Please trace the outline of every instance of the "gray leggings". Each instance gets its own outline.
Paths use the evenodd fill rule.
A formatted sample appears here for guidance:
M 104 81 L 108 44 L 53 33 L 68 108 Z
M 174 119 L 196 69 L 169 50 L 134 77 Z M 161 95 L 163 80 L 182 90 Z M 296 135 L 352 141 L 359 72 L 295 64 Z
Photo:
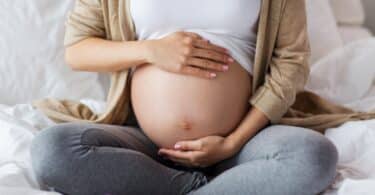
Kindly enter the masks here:
M 31 149 L 32 164 L 39 183 L 43 188 L 71 195 L 120 195 L 124 194 L 133 195 L 177 195 L 181 194 L 198 195 L 218 195 L 222 194 L 231 195 L 309 195 L 316 194 L 324 190 L 334 179 L 338 155 L 335 146 L 326 138 L 322 135 L 307 129 L 289 126 L 270 126 L 262 130 L 245 145 L 240 152 L 228 159 L 206 168 L 188 168 L 177 165 L 157 155 L 158 147 L 137 127 L 82 123 L 65 123 L 42 130 L 34 139 Z

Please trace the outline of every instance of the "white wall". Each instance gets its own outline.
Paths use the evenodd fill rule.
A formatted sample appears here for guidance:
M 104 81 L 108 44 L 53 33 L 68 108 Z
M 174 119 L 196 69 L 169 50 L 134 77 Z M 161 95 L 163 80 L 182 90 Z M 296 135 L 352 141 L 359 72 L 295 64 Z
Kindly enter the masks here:
M 366 26 L 368 26 L 375 34 L 375 0 L 362 0 L 364 3 L 364 5 L 366 13 L 366 18 L 367 16 L 366 22 Z

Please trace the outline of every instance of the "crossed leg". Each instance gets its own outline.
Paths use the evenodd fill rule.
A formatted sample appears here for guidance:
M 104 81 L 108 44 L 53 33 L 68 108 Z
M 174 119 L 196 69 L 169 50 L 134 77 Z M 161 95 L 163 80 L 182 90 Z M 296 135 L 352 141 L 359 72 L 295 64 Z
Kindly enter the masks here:
M 241 151 L 232 157 L 221 162 L 215 167 L 215 178 L 207 184 L 189 193 L 189 195 L 219 195 L 238 194 L 261 195 L 309 195 L 318 194 L 328 187 L 335 177 L 338 156 L 336 148 L 327 138 L 320 134 L 311 130 L 303 128 L 288 126 L 275 125 L 265 128 L 254 137 L 243 147 Z
M 42 130 L 35 138 L 32 143 L 31 150 L 32 165 L 41 186 L 64 194 L 75 195 L 111 195 L 134 194 L 154 194 L 158 195 L 179 194 L 184 194 L 207 183 L 207 179 L 205 175 L 198 171 L 181 170 L 177 169 L 170 163 L 157 155 L 158 148 L 139 129 L 132 127 L 99 124 L 77 123 L 64 123 Z

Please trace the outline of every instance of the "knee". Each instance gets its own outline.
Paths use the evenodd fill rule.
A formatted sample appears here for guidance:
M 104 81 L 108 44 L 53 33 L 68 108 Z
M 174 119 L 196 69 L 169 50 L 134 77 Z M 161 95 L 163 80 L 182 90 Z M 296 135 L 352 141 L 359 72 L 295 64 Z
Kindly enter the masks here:
M 315 193 L 319 193 L 331 184 L 335 177 L 336 173 L 336 168 L 338 160 L 338 153 L 336 147 L 330 140 L 320 133 L 304 128 L 284 126 L 276 126 L 273 130 L 278 132 L 281 136 L 280 140 L 275 142 L 278 143 L 280 148 L 282 148 L 280 154 L 284 150 L 292 162 L 293 160 L 295 174 L 298 180 L 305 190 L 310 189 Z
M 311 182 L 310 185 L 313 186 L 315 185 L 315 189 L 320 189 L 316 192 L 319 193 L 329 186 L 335 178 L 336 174 L 336 168 L 338 160 L 338 152 L 335 146 L 329 139 L 324 136 L 320 134 L 316 133 L 314 136 L 308 137 L 303 140 L 305 143 L 301 148 L 299 153 L 301 154 L 302 162 L 306 162 L 305 163 L 304 169 L 306 169 L 306 173 L 308 181 L 306 182 Z
M 303 169 L 305 170 L 306 179 L 304 184 L 310 186 L 314 194 L 319 193 L 323 191 L 334 181 L 336 174 L 336 169 L 338 158 L 338 153 L 336 148 L 332 142 L 327 138 L 322 135 L 318 134 L 311 137 L 306 140 L 306 144 L 301 148 L 301 157 L 304 164 L 301 164 Z
M 47 185 L 45 184 L 52 180 L 57 180 L 56 176 L 60 175 L 62 173 L 66 170 L 65 163 L 69 157 L 68 148 L 71 143 L 72 130 L 69 125 L 65 124 L 61 124 L 44 129 L 35 136 L 31 144 L 30 152 L 31 158 L 31 163 L 35 174 L 37 178 L 41 185 Z

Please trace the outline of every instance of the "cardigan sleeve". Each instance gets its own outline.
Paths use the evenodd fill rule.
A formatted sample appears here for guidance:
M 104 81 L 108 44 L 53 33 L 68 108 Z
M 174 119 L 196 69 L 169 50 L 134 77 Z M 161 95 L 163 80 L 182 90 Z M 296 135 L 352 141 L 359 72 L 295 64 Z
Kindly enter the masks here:
M 66 25 L 64 44 L 65 46 L 69 46 L 90 37 L 97 37 L 104 38 L 106 34 L 105 31 L 105 27 L 101 0 L 76 0 L 73 10 L 69 14 L 65 25 Z
M 283 9 L 279 28 L 274 49 L 269 66 L 269 70 L 266 75 L 264 84 L 257 90 L 250 100 L 250 103 L 264 113 L 270 120 L 272 124 L 278 123 L 282 117 L 293 103 L 295 102 L 297 93 L 303 90 L 308 78 L 310 72 L 308 60 L 310 55 L 310 48 L 307 29 L 307 18 L 306 13 L 305 0 L 286 0 Z

